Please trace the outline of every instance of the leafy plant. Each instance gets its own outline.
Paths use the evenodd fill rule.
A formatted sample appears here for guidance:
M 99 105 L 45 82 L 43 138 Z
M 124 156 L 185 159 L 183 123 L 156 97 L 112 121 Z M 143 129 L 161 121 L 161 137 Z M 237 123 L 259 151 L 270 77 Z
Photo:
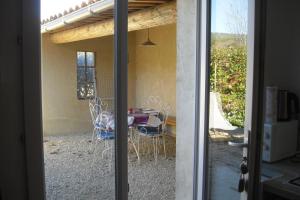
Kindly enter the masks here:
M 246 47 L 240 46 L 219 47 L 213 46 L 211 50 L 211 64 L 210 62 L 211 71 L 210 75 L 211 91 L 217 92 L 221 94 L 222 107 L 226 117 L 231 124 L 240 127 L 244 127 L 245 107 L 245 102 L 246 80 L 246 61 L 247 63 Z

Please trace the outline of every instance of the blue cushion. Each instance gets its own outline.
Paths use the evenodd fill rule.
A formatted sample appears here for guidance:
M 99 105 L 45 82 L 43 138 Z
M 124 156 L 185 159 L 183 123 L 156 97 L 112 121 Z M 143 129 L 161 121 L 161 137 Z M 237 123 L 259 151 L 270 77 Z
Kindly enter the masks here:
M 115 136 L 114 131 L 110 131 L 100 130 L 101 131 L 97 131 L 97 138 L 103 140 L 110 140 L 115 139 Z
M 96 122 L 95 127 L 99 129 L 101 128 L 101 125 L 98 123 L 97 124 Z
M 155 135 L 159 134 L 158 127 L 144 126 L 139 126 L 137 127 L 140 132 L 148 135 Z

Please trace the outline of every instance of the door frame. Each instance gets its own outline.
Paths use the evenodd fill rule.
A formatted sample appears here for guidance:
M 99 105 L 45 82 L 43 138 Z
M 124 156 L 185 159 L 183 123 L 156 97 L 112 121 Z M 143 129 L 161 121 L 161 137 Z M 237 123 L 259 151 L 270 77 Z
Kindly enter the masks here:
M 245 134 L 252 132 L 247 140 L 249 151 L 244 150 L 244 155 L 248 155 L 248 165 L 250 175 L 248 181 L 249 188 L 248 193 L 244 193 L 241 197 L 243 199 L 259 199 L 260 191 L 260 173 L 262 126 L 263 113 L 261 111 L 263 107 L 263 62 L 264 43 L 263 45 L 265 23 L 264 18 L 265 1 L 255 0 L 248 0 L 248 38 L 247 77 L 252 76 L 251 80 L 247 84 L 252 88 L 247 90 L 246 101 L 246 115 L 251 112 L 251 117 L 245 120 Z M 196 85 L 195 106 L 196 112 L 195 119 L 196 123 L 195 128 L 195 148 L 194 169 L 195 179 L 194 177 L 193 199 L 198 200 L 203 200 L 208 199 L 208 141 L 209 107 L 209 70 L 210 48 L 211 0 L 199 0 L 197 7 L 197 40 Z M 251 67 L 249 72 L 249 67 Z
M 29 0 L 22 4 L 23 8 L 23 26 L 22 39 L 23 43 L 22 52 L 23 66 L 25 129 L 25 141 L 27 173 L 27 187 L 29 199 L 45 199 L 44 162 L 43 163 L 42 113 L 41 82 L 41 71 L 40 61 L 41 59 L 40 34 L 40 0 Z M 207 195 L 207 188 L 206 184 L 207 176 L 207 139 L 208 121 L 203 119 L 208 119 L 208 101 L 209 103 L 208 88 L 208 65 L 209 51 L 204 51 L 203 48 L 207 50 L 209 46 L 210 36 L 210 22 L 210 0 L 198 0 L 197 11 L 197 60 L 196 68 L 197 72 L 196 83 L 196 111 L 195 119 L 196 123 L 195 128 L 195 139 L 194 178 L 193 199 L 206 199 Z M 117 199 L 128 200 L 127 141 L 127 134 L 122 134 L 127 127 L 127 17 L 128 1 L 119 0 L 115 0 L 115 68 L 116 85 L 115 90 L 116 121 L 120 121 L 116 125 L 116 174 L 116 195 Z M 252 45 L 253 57 L 252 61 L 254 70 L 253 97 L 252 118 L 251 126 L 253 127 L 250 140 L 256 142 L 251 142 L 249 146 L 254 146 L 259 149 L 250 148 L 249 163 L 252 163 L 250 167 L 250 172 L 255 176 L 250 176 L 249 181 L 249 199 L 255 199 L 259 193 L 258 188 L 254 184 L 259 183 L 260 178 L 259 174 L 260 166 L 260 147 L 261 135 L 259 130 L 261 125 L 262 113 L 258 112 L 262 107 L 262 81 L 263 47 L 260 41 L 262 37 L 263 32 L 261 28 L 264 24 L 261 22 L 263 5 L 260 0 L 249 0 L 249 4 L 252 9 L 253 18 L 250 25 L 254 37 L 248 39 Z
M 207 198 L 208 186 L 207 188 L 208 170 L 208 150 L 209 112 L 209 75 L 210 71 L 209 67 L 210 59 L 210 50 L 211 14 L 211 0 L 197 0 L 197 10 L 196 17 L 197 15 L 196 50 L 196 62 L 195 105 L 195 133 L 194 156 L 194 177 L 193 200 L 206 200 Z
M 26 168 L 27 190 L 27 199 L 38 200 L 45 199 L 44 157 L 43 150 L 43 139 L 42 116 L 42 104 L 41 81 L 41 47 L 40 24 L 40 0 L 24 0 L 19 1 L 22 8 L 22 34 L 19 36 L 18 41 L 22 47 L 22 58 L 23 87 L 24 121 L 24 135 Z
M 114 103 L 115 111 L 115 176 L 115 185 L 116 199 L 124 200 L 128 199 L 129 186 L 128 179 L 128 124 L 127 113 L 128 107 L 127 103 L 128 89 L 128 61 L 127 63 L 128 55 L 128 0 L 115 0 L 114 19 L 114 34 L 114 84 L 114 93 L 115 99 Z
M 267 0 L 248 0 L 249 4 L 249 26 L 250 28 L 248 32 L 250 37 L 248 39 L 248 55 L 251 55 L 251 59 L 252 60 L 248 59 L 247 64 L 253 66 L 252 99 L 252 104 L 251 113 L 252 111 L 251 127 L 250 131 L 251 131 L 250 137 L 248 142 L 250 147 L 247 153 L 248 157 L 249 172 L 252 176 L 249 176 L 249 180 L 248 199 L 260 199 L 261 193 L 260 181 L 261 175 L 261 162 L 262 146 L 263 132 L 262 134 L 263 126 L 263 109 L 264 103 L 263 99 L 264 91 L 264 68 L 265 46 L 266 13 L 266 8 Z

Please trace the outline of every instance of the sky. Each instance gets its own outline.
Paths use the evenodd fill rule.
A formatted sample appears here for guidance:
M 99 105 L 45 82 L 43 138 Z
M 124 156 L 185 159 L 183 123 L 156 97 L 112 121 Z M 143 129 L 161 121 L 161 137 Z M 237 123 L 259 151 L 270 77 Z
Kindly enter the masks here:
M 211 28 L 212 32 L 230 33 L 237 32 L 233 30 L 236 25 L 234 24 L 239 24 L 241 19 L 242 19 L 247 21 L 247 4 L 248 0 L 212 0 L 212 21 Z M 41 0 L 41 20 L 48 18 L 52 15 L 58 14 L 59 13 L 63 13 L 64 10 L 68 10 L 70 7 L 74 7 L 81 4 L 83 0 Z
M 234 29 L 238 29 L 235 27 L 239 26 L 243 26 L 239 24 L 245 24 L 245 26 L 247 25 L 248 11 L 248 0 L 212 0 L 211 19 L 211 28 L 212 32 L 225 33 L 233 33 L 238 32 L 233 30 Z M 242 27 L 243 31 L 241 32 L 247 32 L 247 27 Z
M 81 5 L 81 3 L 85 0 L 41 0 L 41 18 L 42 20 L 48 18 L 52 15 L 58 14 L 59 13 L 63 13 L 64 10 L 69 10 L 70 7 L 75 7 L 75 5 Z

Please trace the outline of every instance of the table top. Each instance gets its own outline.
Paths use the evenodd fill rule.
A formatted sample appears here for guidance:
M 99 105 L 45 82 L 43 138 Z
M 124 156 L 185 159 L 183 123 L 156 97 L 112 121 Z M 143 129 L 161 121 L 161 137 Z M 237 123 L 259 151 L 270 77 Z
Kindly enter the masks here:
M 159 113 L 160 112 L 154 109 L 132 108 L 131 107 L 128 111 L 128 124 L 129 126 L 133 126 L 135 124 L 146 124 L 148 121 L 149 115 L 158 115 Z M 174 128 L 170 128 L 170 131 L 168 131 L 168 135 L 174 137 L 176 137 L 175 129 L 174 127 L 176 127 L 176 118 L 171 116 L 170 118 L 169 116 L 166 122 L 166 125 Z M 108 113 L 110 121 L 111 120 L 113 120 L 113 113 Z M 109 123 L 112 125 L 115 123 L 113 122 Z M 129 118 L 133 117 L 134 119 L 132 120 Z M 114 129 L 114 127 L 110 127 L 110 129 Z
M 300 199 L 300 187 L 289 183 L 289 181 L 298 177 L 300 177 L 300 163 L 296 163 L 292 162 L 289 160 L 285 160 L 273 164 L 265 163 L 262 164 L 262 176 L 263 190 L 282 197 L 290 199 Z M 268 178 L 263 178 L 264 176 L 268 176 Z

